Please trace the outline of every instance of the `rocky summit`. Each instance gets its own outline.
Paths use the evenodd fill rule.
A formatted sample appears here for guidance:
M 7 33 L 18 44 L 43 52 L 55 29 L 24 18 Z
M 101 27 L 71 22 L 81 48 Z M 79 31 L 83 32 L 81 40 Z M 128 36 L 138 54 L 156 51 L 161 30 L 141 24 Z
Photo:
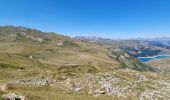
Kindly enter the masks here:
M 137 56 L 145 56 L 161 54 L 165 53 L 168 54 L 170 50 L 166 47 L 162 47 L 152 43 L 151 41 L 139 40 L 114 40 L 98 38 L 100 39 L 78 37 L 74 38 L 69 37 L 50 32 L 44 32 L 34 29 L 24 27 L 6 26 L 1 26 L 0 29 L 0 99 L 5 100 L 170 100 L 170 74 L 168 70 L 169 68 L 167 64 L 165 68 L 163 63 L 168 63 L 169 58 L 163 59 L 158 59 L 147 62 L 142 62 L 138 60 Z

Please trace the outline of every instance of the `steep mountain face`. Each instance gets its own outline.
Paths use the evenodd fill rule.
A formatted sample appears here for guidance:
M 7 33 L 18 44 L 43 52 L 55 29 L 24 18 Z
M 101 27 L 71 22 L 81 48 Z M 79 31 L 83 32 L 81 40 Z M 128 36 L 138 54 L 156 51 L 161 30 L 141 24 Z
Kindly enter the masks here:
M 76 100 L 74 99 L 83 100 L 138 100 L 136 99 L 142 100 L 147 99 L 154 98 L 162 100 L 168 100 L 170 91 L 169 90 L 169 77 L 162 78 L 162 74 L 157 73 L 155 68 L 141 62 L 124 51 L 123 47 L 127 48 L 131 47 L 137 49 L 141 48 L 136 41 L 122 41 L 124 42 L 110 40 L 108 39 L 100 41 L 93 41 L 85 40 L 73 39 L 69 37 L 53 33 L 47 33 L 36 30 L 23 27 L 6 26 L 4 27 L 0 27 L 0 94 L 3 97 L 0 100 L 10 96 L 14 96 L 21 99 L 21 97 L 27 100 Z

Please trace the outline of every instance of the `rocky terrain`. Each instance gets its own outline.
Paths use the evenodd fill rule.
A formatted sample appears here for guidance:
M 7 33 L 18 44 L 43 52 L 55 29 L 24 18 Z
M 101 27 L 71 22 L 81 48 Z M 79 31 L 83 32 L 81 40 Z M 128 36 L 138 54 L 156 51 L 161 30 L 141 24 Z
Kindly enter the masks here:
M 11 83 L 21 84 L 28 85 L 35 85 L 39 87 L 44 86 L 48 86 L 60 88 L 65 90 L 73 94 L 79 93 L 80 95 L 84 93 L 86 93 L 92 95 L 96 97 L 103 95 L 111 96 L 113 98 L 129 99 L 131 98 L 132 100 L 131 96 L 136 98 L 137 100 L 137 96 L 139 96 L 138 100 L 143 100 L 147 99 L 152 100 L 158 99 L 162 100 L 166 100 L 170 99 L 169 95 L 170 91 L 169 92 L 170 81 L 162 81 L 164 80 L 156 81 L 158 80 L 148 78 L 149 76 L 146 76 L 141 73 L 130 70 L 118 70 L 118 71 L 111 73 L 105 73 L 91 74 L 87 74 L 80 76 L 77 78 L 68 78 L 64 80 L 58 80 L 54 79 L 50 76 L 42 76 L 32 77 L 24 79 L 12 81 Z M 129 80 L 125 79 L 129 77 Z M 152 74 L 150 75 L 154 77 Z M 158 86 L 160 87 L 155 87 Z
M 123 47 L 127 48 L 124 42 L 122 42 L 125 46 L 119 47 L 114 44 L 119 44 L 120 41 L 115 43 L 112 41 L 108 44 L 100 42 L 94 41 L 74 39 L 69 37 L 53 33 L 47 33 L 36 30 L 23 27 L 5 26 L 0 28 L 0 95 L 1 95 L 0 99 L 5 100 L 14 100 L 68 100 L 113 100 L 170 100 L 170 80 L 169 73 L 164 71 L 160 71 L 160 66 L 159 68 L 149 63 L 142 63 L 137 59 L 133 57 L 130 53 L 126 53 Z M 150 46 L 146 47 L 150 49 Z M 163 50 L 169 50 L 165 49 L 160 49 Z M 137 47 L 137 49 L 141 49 Z

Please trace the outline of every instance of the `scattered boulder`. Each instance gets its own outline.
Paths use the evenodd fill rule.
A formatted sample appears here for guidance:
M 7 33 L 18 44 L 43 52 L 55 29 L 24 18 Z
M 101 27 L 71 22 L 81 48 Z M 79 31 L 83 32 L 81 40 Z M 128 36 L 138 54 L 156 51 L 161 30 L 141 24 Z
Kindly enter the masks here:
M 103 91 L 99 89 L 96 89 L 94 92 L 94 96 L 97 96 L 95 97 L 102 95 L 100 94 L 105 94 L 106 92 L 107 91 Z
M 60 42 L 56 44 L 58 45 L 56 46 L 63 46 L 65 44 L 61 42 Z
M 66 79 L 66 87 L 69 89 L 73 90 L 74 89 L 74 85 L 70 78 Z
M 26 36 L 28 34 L 24 32 L 19 33 L 24 36 Z
M 37 38 L 36 40 L 40 42 L 41 42 L 45 41 L 41 38 Z
M 31 56 L 29 56 L 29 59 L 33 59 L 33 57 Z
M 77 88 L 75 88 L 75 90 L 76 92 L 81 90 L 81 88 L 79 87 Z
M 160 100 L 170 100 L 168 98 L 164 98 L 164 96 L 160 93 L 162 92 L 151 90 L 153 91 L 149 91 L 147 90 L 145 91 L 140 95 L 139 100 L 159 100 L 157 98 L 162 98 Z
M 132 75 L 137 78 L 141 81 L 145 81 L 149 79 L 145 78 L 147 77 L 139 73 L 135 73 L 137 74 Z
M 0 91 L 5 92 L 7 91 L 8 87 L 6 83 L 0 83 Z
M 2 97 L 3 99 L 8 100 L 24 100 L 25 98 L 25 96 L 21 96 L 20 94 L 20 96 L 15 94 L 16 93 L 9 93 L 7 94 L 3 94 Z

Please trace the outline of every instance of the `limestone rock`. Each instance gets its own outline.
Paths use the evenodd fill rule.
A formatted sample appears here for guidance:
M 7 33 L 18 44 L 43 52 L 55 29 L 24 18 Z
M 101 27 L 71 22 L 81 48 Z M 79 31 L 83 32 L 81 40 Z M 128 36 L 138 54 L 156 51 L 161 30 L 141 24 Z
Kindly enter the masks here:
M 16 93 L 9 93 L 7 94 L 3 94 L 2 97 L 3 99 L 8 100 L 24 100 L 25 98 L 25 96 L 21 96 L 20 94 L 20 96 L 15 94 Z
M 65 45 L 61 42 L 57 43 L 57 46 L 61 46 Z
M 0 83 L 0 91 L 5 92 L 7 91 L 7 87 L 8 88 L 6 83 Z
M 82 89 L 79 87 L 74 90 L 76 91 L 80 91 Z

